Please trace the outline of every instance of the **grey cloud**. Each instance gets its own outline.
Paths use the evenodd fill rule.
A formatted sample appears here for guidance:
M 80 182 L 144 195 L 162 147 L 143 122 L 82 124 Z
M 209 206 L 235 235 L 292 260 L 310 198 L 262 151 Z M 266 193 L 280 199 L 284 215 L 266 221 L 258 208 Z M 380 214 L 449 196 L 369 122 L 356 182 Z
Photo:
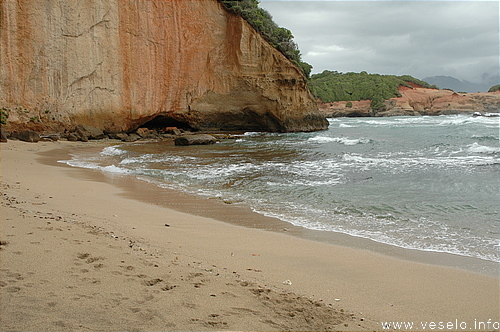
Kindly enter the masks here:
M 499 3 L 495 1 L 272 1 L 262 0 L 261 6 L 269 11 L 279 25 L 289 28 L 293 33 L 303 55 L 303 59 L 314 66 L 313 72 L 320 72 L 326 69 L 342 71 L 363 71 L 385 74 L 409 74 L 420 78 L 437 75 L 448 75 L 479 83 L 485 73 L 490 77 L 498 76 L 499 64 Z

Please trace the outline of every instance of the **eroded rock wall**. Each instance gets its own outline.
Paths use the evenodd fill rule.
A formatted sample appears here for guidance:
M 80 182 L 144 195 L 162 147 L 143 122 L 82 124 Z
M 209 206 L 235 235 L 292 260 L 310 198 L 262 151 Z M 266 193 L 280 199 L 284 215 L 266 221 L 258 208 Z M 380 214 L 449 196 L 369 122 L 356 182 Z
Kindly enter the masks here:
M 227 12 L 217 0 L 63 0 L 0 0 L 1 16 L 0 25 L 0 107 L 9 112 L 7 127 L 22 127 L 44 130 L 68 128 L 80 123 L 111 131 L 133 130 L 160 116 L 163 124 L 181 124 L 194 129 L 209 130 L 241 130 L 308 131 L 325 129 L 327 125 L 306 85 L 306 80 L 295 66 L 271 46 L 241 17 Z

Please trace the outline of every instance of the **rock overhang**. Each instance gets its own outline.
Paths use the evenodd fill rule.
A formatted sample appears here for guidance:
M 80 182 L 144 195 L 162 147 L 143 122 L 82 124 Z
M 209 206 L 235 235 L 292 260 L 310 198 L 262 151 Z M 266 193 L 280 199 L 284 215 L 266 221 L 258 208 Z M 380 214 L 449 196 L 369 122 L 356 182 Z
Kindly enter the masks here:
M 142 0 L 132 0 L 126 3 L 105 2 L 98 0 L 78 1 L 62 4 L 47 0 L 27 2 L 20 0 L 9 0 L 1 3 L 5 26 L 0 33 L 2 46 L 1 62 L 10 64 L 1 68 L 0 106 L 8 108 L 21 107 L 32 112 L 36 116 L 11 118 L 5 127 L 12 129 L 23 127 L 39 130 L 58 128 L 70 129 L 79 124 L 89 125 L 112 132 L 132 131 L 142 126 L 151 127 L 171 126 L 194 130 L 302 131 L 323 130 L 328 126 L 308 89 L 306 79 L 298 68 L 264 40 L 244 19 L 223 9 L 216 0 L 181 1 L 174 0 L 155 3 Z

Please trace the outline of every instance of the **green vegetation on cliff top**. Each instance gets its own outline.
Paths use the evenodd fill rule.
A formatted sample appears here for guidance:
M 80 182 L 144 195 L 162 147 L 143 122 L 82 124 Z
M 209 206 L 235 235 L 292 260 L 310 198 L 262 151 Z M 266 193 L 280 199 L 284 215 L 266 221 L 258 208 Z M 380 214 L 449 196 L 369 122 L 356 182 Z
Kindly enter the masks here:
M 357 73 L 350 72 L 348 73 L 342 73 L 326 70 L 319 74 L 312 75 L 309 82 L 309 86 L 313 94 L 324 102 L 348 101 L 371 100 L 371 106 L 373 110 L 377 110 L 383 106 L 383 102 L 391 98 L 401 96 L 398 90 L 399 85 L 411 87 L 410 83 L 416 84 L 425 88 L 439 89 L 436 85 L 432 85 L 408 75 L 400 76 L 391 75 L 369 74 L 365 72 Z
M 493 92 L 500 91 L 500 84 L 498 85 L 493 86 L 487 91 L 489 92 Z
M 297 44 L 293 40 L 294 37 L 291 31 L 285 28 L 279 26 L 274 22 L 270 13 L 264 9 L 258 6 L 259 2 L 258 0 L 219 0 L 228 10 L 241 16 L 257 31 L 263 36 L 265 40 L 278 50 L 301 69 L 305 76 L 309 77 L 312 67 L 310 64 L 302 61 L 300 51 Z

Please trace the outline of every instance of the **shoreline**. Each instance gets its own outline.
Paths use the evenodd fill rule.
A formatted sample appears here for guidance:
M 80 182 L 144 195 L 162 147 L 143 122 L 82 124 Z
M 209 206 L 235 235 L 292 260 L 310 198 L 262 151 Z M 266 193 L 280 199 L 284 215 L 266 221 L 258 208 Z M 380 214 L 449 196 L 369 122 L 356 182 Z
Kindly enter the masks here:
M 439 266 L 455 268 L 475 273 L 489 276 L 500 277 L 500 264 L 489 260 L 451 253 L 411 248 L 406 248 L 340 232 L 316 230 L 294 225 L 288 222 L 253 211 L 249 205 L 222 201 L 218 199 L 198 196 L 175 189 L 163 188 L 152 182 L 127 175 L 113 174 L 107 175 L 100 171 L 76 167 L 87 173 L 87 179 L 113 184 L 123 190 L 122 197 L 159 205 L 182 212 L 214 219 L 235 225 L 286 234 L 301 238 L 355 249 L 366 250 L 402 260 Z M 54 156 L 54 151 L 47 151 L 39 161 L 47 165 L 75 168 L 59 161 L 66 160 L 70 157 L 67 150 L 62 150 L 59 157 Z M 89 151 L 101 152 L 100 148 L 89 147 Z M 164 195 L 166 199 L 157 199 Z M 195 205 L 197 210 L 192 210 Z
M 146 183 L 128 181 L 129 188 L 125 191 L 119 179 L 101 180 L 105 175 L 96 171 L 49 165 L 39 160 L 40 153 L 54 157 L 54 150 L 61 152 L 90 147 L 86 144 L 64 142 L 35 144 L 10 141 L 0 146 L 2 153 L 2 233 L 8 243 L 2 247 L 2 280 L 7 280 L 0 288 L 1 296 L 10 306 L 2 309 L 2 330 L 81 329 L 100 325 L 96 317 L 108 316 L 98 328 L 117 330 L 135 328 L 149 330 L 211 330 L 215 329 L 266 330 L 380 330 L 382 321 L 406 320 L 423 321 L 499 321 L 499 283 L 497 278 L 446 267 L 401 260 L 374 252 L 334 245 L 295 236 L 295 231 L 273 232 L 231 224 L 211 218 L 197 216 L 197 210 L 189 214 L 159 205 L 154 200 L 167 198 L 172 200 L 180 196 L 148 190 Z M 75 312 L 94 307 L 111 309 L 110 314 L 97 313 L 91 318 Z M 231 219 L 235 215 L 231 206 L 220 203 L 215 212 Z M 52 316 L 43 319 L 37 312 L 42 301 Z M 300 318 L 304 310 L 321 321 L 316 323 Z M 45 247 L 41 252 L 32 251 L 35 246 Z M 52 260 L 59 262 L 59 269 L 54 269 Z

